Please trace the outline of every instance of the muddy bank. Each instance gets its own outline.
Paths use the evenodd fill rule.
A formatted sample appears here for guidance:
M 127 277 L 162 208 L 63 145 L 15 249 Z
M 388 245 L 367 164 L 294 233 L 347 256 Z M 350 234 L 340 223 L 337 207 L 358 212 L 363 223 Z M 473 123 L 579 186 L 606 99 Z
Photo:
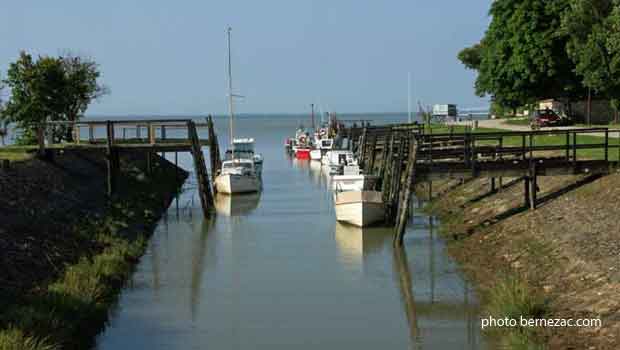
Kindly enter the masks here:
M 531 286 L 531 295 L 543 296 L 545 303 L 545 317 L 558 318 L 601 318 L 602 328 L 557 327 L 535 328 L 538 340 L 550 349 L 620 349 L 620 223 L 620 173 L 603 177 L 586 177 L 568 176 L 539 178 L 539 198 L 541 202 L 537 210 L 528 210 L 524 205 L 524 182 L 517 179 L 504 179 L 504 184 L 508 183 L 513 185 L 498 192 L 491 192 L 490 180 L 476 179 L 461 184 L 456 181 L 433 184 L 436 198 L 426 209 L 440 216 L 443 221 L 442 232 L 450 243 L 448 250 L 461 264 L 466 274 L 477 281 L 482 296 L 488 295 L 501 279 L 511 275 Z M 427 189 L 422 184 L 417 188 L 422 198 L 426 195 Z
M 10 169 L 0 169 L 0 249 L 4 252 L 0 257 L 0 303 L 4 311 L 0 319 L 0 346 L 6 348 L 20 337 L 30 341 L 44 339 L 49 348 L 83 348 L 104 325 L 107 315 L 107 310 L 139 256 L 158 219 L 168 206 L 188 175 L 161 157 L 153 156 L 153 171 L 147 175 L 145 155 L 141 154 L 125 154 L 121 156 L 121 172 L 118 195 L 107 199 L 105 183 L 106 168 L 103 156 L 97 153 L 83 152 L 59 155 L 51 162 L 36 159 L 11 163 Z M 85 293 L 92 287 L 92 293 Z

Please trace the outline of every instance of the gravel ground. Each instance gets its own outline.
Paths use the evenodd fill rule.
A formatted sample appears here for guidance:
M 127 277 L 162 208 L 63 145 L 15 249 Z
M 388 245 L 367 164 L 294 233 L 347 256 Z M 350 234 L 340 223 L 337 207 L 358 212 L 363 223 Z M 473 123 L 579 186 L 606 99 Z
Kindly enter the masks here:
M 549 300 L 552 317 L 573 318 L 601 318 L 602 328 L 550 328 L 542 331 L 551 349 L 620 349 L 620 196 L 620 173 L 596 179 L 571 176 L 539 177 L 540 197 L 544 201 L 537 210 L 526 210 L 523 206 L 523 181 L 499 193 L 488 195 L 490 186 L 487 179 L 477 179 L 460 186 L 451 188 L 455 183 L 436 184 L 437 191 L 445 191 L 433 206 L 446 221 L 444 233 L 457 240 L 448 249 L 462 264 L 466 273 L 479 282 L 482 293 L 494 283 L 492 276 L 498 276 L 498 271 L 513 273 L 524 277 Z

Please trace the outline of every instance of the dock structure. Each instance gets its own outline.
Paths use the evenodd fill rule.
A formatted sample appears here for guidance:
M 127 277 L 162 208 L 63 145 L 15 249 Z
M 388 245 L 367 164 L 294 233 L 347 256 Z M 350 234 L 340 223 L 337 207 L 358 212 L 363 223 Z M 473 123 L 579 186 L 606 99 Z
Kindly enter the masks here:
M 137 152 L 142 153 L 146 156 L 147 172 L 151 171 L 152 158 L 154 153 L 175 153 L 175 165 L 178 166 L 178 152 L 188 152 L 192 155 L 198 186 L 200 200 L 205 217 L 209 216 L 214 209 L 212 179 L 209 175 L 202 149 L 205 146 L 209 147 L 211 167 L 214 174 L 221 168 L 221 160 L 212 118 L 210 115 L 204 123 L 196 123 L 190 119 L 150 119 L 128 120 L 109 120 L 66 122 L 48 122 L 39 126 L 37 132 L 38 154 L 52 159 L 55 153 L 87 150 L 105 153 L 107 173 L 106 182 L 108 195 L 112 196 L 117 190 L 120 163 L 119 159 L 121 152 Z M 70 136 L 71 142 L 57 143 L 54 136 L 59 133 Z M 209 138 L 200 138 L 198 130 L 202 128 L 207 128 Z
M 381 189 L 386 207 L 385 221 L 395 226 L 394 245 L 401 245 L 410 208 L 412 193 L 417 183 L 428 183 L 430 199 L 432 195 L 432 181 L 449 179 L 465 181 L 475 178 L 490 178 L 491 192 L 502 188 L 504 178 L 515 178 L 524 183 L 524 202 L 530 209 L 536 209 L 538 188 L 537 183 L 538 176 L 583 175 L 607 174 L 618 169 L 620 156 L 620 131 L 606 128 L 577 128 L 557 130 L 474 132 L 469 129 L 464 132 L 434 133 L 426 132 L 422 126 L 414 123 L 370 127 L 365 125 L 344 130 L 345 137 L 350 137 L 349 148 L 356 153 L 365 174 L 378 175 L 381 179 Z M 610 134 L 618 134 L 619 138 L 610 143 Z

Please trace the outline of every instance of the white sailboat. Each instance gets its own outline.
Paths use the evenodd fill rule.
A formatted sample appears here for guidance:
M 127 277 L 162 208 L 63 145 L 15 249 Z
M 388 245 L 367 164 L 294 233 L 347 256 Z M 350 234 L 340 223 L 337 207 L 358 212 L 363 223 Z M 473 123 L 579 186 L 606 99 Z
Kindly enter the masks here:
M 222 162 L 222 168 L 216 177 L 214 183 L 215 188 L 218 193 L 232 194 L 257 192 L 261 189 L 260 170 L 262 167 L 262 157 L 257 157 L 254 153 L 254 139 L 234 139 L 234 109 L 233 98 L 239 96 L 233 95 L 232 88 L 232 78 L 231 59 L 230 36 L 231 28 L 229 27 L 227 31 L 228 47 L 228 84 L 230 121 L 229 125 L 230 131 L 230 143 L 231 149 L 226 152 L 228 159 Z M 257 171 L 257 166 L 261 167 Z

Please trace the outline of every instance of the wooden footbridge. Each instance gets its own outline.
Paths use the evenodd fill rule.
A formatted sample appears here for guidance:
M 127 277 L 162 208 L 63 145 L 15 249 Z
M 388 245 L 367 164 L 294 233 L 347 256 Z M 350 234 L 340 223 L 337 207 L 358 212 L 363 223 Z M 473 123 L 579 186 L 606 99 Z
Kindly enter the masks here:
M 52 157 L 57 153 L 84 150 L 104 152 L 106 157 L 107 171 L 106 183 L 108 195 L 113 195 L 117 189 L 120 163 L 119 156 L 122 152 L 137 152 L 146 154 L 147 173 L 151 171 L 152 158 L 154 153 L 175 153 L 175 165 L 178 165 L 178 152 L 190 152 L 193 157 L 199 190 L 199 194 L 204 215 L 210 215 L 213 205 L 213 195 L 211 183 L 202 150 L 202 146 L 209 146 L 211 167 L 214 174 L 220 169 L 221 163 L 219 147 L 211 115 L 204 124 L 198 124 L 189 119 L 112 120 L 98 121 L 56 122 L 49 122 L 39 126 L 37 134 L 38 146 L 38 151 L 41 156 Z M 58 134 L 71 135 L 72 142 L 55 143 Z M 208 139 L 200 138 L 198 131 L 202 128 L 208 128 Z
M 395 245 L 402 244 L 413 189 L 417 183 L 427 182 L 432 195 L 432 180 L 457 179 L 463 180 L 480 177 L 490 178 L 492 192 L 501 187 L 503 178 L 516 178 L 524 181 L 524 197 L 526 205 L 536 210 L 538 189 L 537 178 L 543 176 L 590 174 L 607 174 L 618 168 L 620 156 L 620 131 L 602 128 L 526 131 L 473 132 L 469 129 L 465 132 L 427 133 L 422 126 L 417 124 L 401 124 L 376 127 L 360 127 L 346 129 L 343 137 L 350 137 L 349 148 L 357 153 L 360 164 L 366 174 L 378 175 L 382 180 L 381 188 L 386 206 L 386 221 L 395 225 Z M 610 140 L 610 134 L 619 136 Z

